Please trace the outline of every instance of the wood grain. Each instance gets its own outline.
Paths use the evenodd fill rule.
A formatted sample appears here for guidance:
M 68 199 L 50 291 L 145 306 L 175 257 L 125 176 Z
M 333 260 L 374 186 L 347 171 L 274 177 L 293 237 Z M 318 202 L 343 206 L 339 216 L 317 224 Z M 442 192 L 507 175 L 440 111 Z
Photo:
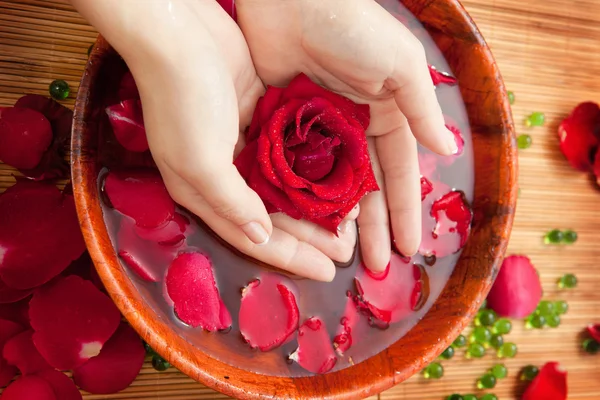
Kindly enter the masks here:
M 540 270 L 547 297 L 568 299 L 571 309 L 558 330 L 539 332 L 524 331 L 519 324 L 509 339 L 519 344 L 520 356 L 507 362 L 511 375 L 493 391 L 502 399 L 515 399 L 516 375 L 519 367 L 529 363 L 540 364 L 550 359 L 561 361 L 569 369 L 570 399 L 600 399 L 600 381 L 597 376 L 600 358 L 586 356 L 578 350 L 580 332 L 585 324 L 600 317 L 600 276 L 595 267 L 600 254 L 595 234 L 600 220 L 597 214 L 599 194 L 586 177 L 570 169 L 559 153 L 555 134 L 558 121 L 578 102 L 584 100 L 600 100 L 600 51 L 600 0 L 472 0 L 463 2 L 491 46 L 509 88 L 516 93 L 517 101 L 513 109 L 518 131 L 526 132 L 521 120 L 531 111 L 545 111 L 549 121 L 546 127 L 527 131 L 533 138 L 533 147 L 519 154 L 521 195 L 509 251 L 528 254 Z M 75 94 L 87 57 L 86 52 L 96 33 L 61 0 L 0 0 L 0 106 L 10 105 L 24 93 L 47 93 L 47 86 L 53 78 L 67 79 Z M 465 361 L 460 355 L 445 363 L 446 376 L 438 382 L 426 382 L 419 375 L 381 394 L 379 398 L 420 400 L 437 399 L 454 392 L 474 392 L 475 379 L 496 361 L 491 357 L 478 361 Z M 124 392 L 109 396 L 85 396 L 86 399 L 213 399 L 226 398 L 173 370 L 157 374 L 147 363 L 138 380 Z M 580 235 L 579 243 L 569 248 L 548 248 L 540 242 L 544 232 L 555 227 L 576 229 Z M 557 293 L 554 281 L 565 272 L 576 272 L 580 279 L 579 289 L 566 293 Z M 0 188 L 11 186 L 15 172 L 6 166 L 0 166 Z M 71 98 L 66 104 L 74 105 Z

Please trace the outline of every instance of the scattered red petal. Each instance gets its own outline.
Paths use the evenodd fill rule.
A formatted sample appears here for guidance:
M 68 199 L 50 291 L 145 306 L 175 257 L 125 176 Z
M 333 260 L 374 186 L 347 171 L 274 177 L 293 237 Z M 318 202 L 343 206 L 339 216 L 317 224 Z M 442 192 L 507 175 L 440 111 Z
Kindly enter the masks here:
M 118 92 L 119 99 L 122 101 L 136 99 L 140 98 L 139 92 L 134 78 L 131 72 L 127 71 L 123 76 L 121 80 Z
M 7 164 L 19 169 L 31 169 L 37 166 L 40 162 L 44 153 L 51 144 L 53 135 L 51 125 L 45 116 L 37 111 L 25 108 L 13 108 L 5 109 L 0 120 L 0 160 Z
M 587 171 L 591 169 L 594 157 L 599 144 L 600 128 L 600 108 L 597 104 L 590 102 L 586 102 L 578 105 L 572 112 L 560 125 L 558 131 L 561 151 L 574 168 L 583 171 Z
M 590 335 L 595 341 L 600 342 L 600 324 L 591 324 L 587 326 L 587 330 Z
M 18 369 L 14 366 L 10 365 L 0 356 L 0 388 L 4 387 L 9 384 L 18 373 Z
M 234 21 L 237 21 L 237 15 L 236 11 L 235 2 L 234 0 L 217 0 L 217 1 L 226 12 L 232 17 Z
M 24 330 L 23 326 L 19 324 L 9 320 L 0 319 L 0 350 L 4 347 L 6 342 Z M 0 387 L 6 386 L 14 377 L 17 373 L 17 368 L 7 362 L 0 353 Z
M 11 321 L 25 327 L 29 327 L 29 304 L 30 298 L 26 298 L 17 302 L 11 303 L 0 304 L 0 321 L 2 319 Z
M 420 180 L 421 188 L 421 200 L 423 201 L 427 196 L 429 194 L 433 191 L 433 186 L 431 182 L 425 177 L 421 176 Z
M 282 276 L 272 274 L 263 274 L 260 279 L 250 282 L 243 290 L 239 318 L 239 328 L 243 337 L 250 346 L 254 348 L 258 347 L 262 351 L 268 351 L 285 343 L 298 328 L 299 320 L 299 312 L 295 297 L 291 290 L 285 284 Z
M 33 289 L 27 289 L 23 290 L 15 289 L 8 287 L 0 278 L 0 304 L 14 303 L 23 299 L 29 296 L 33 291 Z M 2 264 L 1 257 L 0 258 L 0 265 Z
M 155 242 L 161 245 L 168 246 L 173 246 L 181 243 L 185 238 L 186 231 L 190 224 L 190 220 L 186 217 L 179 213 L 176 213 L 173 219 L 167 222 L 162 226 L 152 229 L 135 226 L 135 233 L 141 238 L 145 240 Z
M 35 293 L 30 303 L 30 314 L 31 324 L 34 330 L 33 340 L 36 347 L 49 364 L 58 369 L 65 370 L 74 368 L 81 365 L 89 359 L 99 354 L 102 347 L 115 331 L 119 325 L 121 316 L 117 308 L 108 296 L 98 290 L 92 283 L 77 276 L 72 275 L 39 288 Z
M 82 400 L 82 396 L 72 379 L 71 379 L 61 372 L 53 369 L 37 372 L 36 376 L 43 379 L 50 384 L 57 400 Z
M 231 326 L 231 317 L 220 296 L 214 279 L 211 261 L 205 255 L 195 252 L 182 253 L 170 264 L 166 279 L 166 284 L 168 295 L 173 301 L 176 314 L 183 322 L 194 327 L 199 326 L 208 331 L 224 330 Z
M 501 316 L 515 318 L 524 318 L 533 312 L 536 308 L 542 296 L 542 288 L 539 277 L 531 261 L 525 256 L 520 256 L 514 255 L 505 258 L 494 284 L 488 295 L 487 301 L 488 307 L 494 310 Z
M 127 323 L 122 322 L 114 335 L 106 344 L 98 356 L 92 358 L 84 364 L 73 370 L 73 380 L 81 389 L 94 394 L 109 394 L 116 393 L 128 387 L 137 377 L 143 365 L 145 356 L 145 348 L 138 334 Z
M 124 100 L 120 103 L 106 108 L 107 114 L 117 141 L 127 150 L 135 152 L 143 152 L 149 149 L 146 134 L 143 117 L 142 105 L 139 99 Z
M 2 400 L 63 400 L 56 397 L 50 384 L 42 378 L 32 375 L 28 376 L 23 376 L 12 383 L 2 392 Z
M 26 290 L 44 284 L 59 274 L 74 260 L 81 256 L 85 248 L 76 213 L 73 196 L 63 194 L 53 185 L 37 182 L 20 180 L 0 196 L 0 256 L 0 277 L 7 286 L 15 289 Z
M 4 358 L 8 363 L 17 367 L 22 375 L 34 374 L 38 372 L 52 368 L 45 360 L 38 351 L 35 346 L 32 339 L 33 331 L 31 330 L 27 330 L 16 335 L 11 338 L 5 343 L 2 354 Z
M 556 362 L 547 362 L 541 369 L 539 373 L 534 380 L 530 383 L 522 397 L 522 400 L 567 400 L 567 371 L 561 368 L 561 366 Z
M 295 361 L 302 367 L 310 372 L 320 374 L 324 374 L 330 371 L 336 364 L 337 358 L 335 353 L 325 325 L 318 317 L 312 317 L 304 322 L 299 329 L 298 342 L 298 348 L 289 358 Z
M 459 156 L 463 153 L 464 149 L 465 142 L 460 130 L 453 124 L 447 124 L 446 126 L 448 130 L 450 130 L 454 135 L 455 141 L 457 145 L 458 151 L 454 156 L 455 157 Z
M 337 353 L 341 356 L 350 349 L 353 343 L 353 331 L 357 325 L 361 318 L 361 314 L 355 300 L 349 292 L 344 314 L 340 320 L 340 327 L 339 327 L 336 335 L 333 340 L 333 345 Z
M 156 228 L 173 219 L 175 214 L 175 204 L 169 195 L 158 171 L 146 169 L 118 171 L 112 171 L 107 174 L 104 185 L 104 189 L 113 207 L 118 211 L 134 219 L 138 226 L 146 228 Z
M 444 72 L 439 71 L 433 66 L 429 65 L 429 72 L 434 85 L 435 86 L 442 84 L 453 86 L 458 83 L 457 79 L 448 74 Z

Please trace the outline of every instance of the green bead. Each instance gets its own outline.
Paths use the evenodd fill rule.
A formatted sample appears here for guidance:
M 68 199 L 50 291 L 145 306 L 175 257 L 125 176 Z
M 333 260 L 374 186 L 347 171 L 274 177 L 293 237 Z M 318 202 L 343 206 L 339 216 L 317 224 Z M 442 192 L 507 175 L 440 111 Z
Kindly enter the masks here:
M 549 301 L 542 301 L 538 304 L 537 308 L 537 312 L 545 317 L 547 317 L 551 315 L 554 315 L 555 312 L 553 303 Z
M 477 383 L 477 388 L 480 389 L 491 389 L 495 387 L 496 385 L 497 380 L 495 376 L 491 374 L 486 374 L 479 378 L 479 379 Z
M 484 299 L 481 305 L 479 310 L 483 310 L 486 309 L 487 305 L 487 299 Z
M 469 358 L 482 358 L 485 354 L 486 351 L 483 345 L 479 343 L 471 343 L 468 348 L 466 353 L 466 357 Z
M 459 394 L 453 394 L 449 396 L 448 395 L 447 400 L 464 400 L 464 397 Z
M 538 367 L 537 367 L 533 365 L 526 365 L 521 371 L 520 376 L 520 380 L 525 381 L 531 381 L 538 375 L 539 371 Z
M 557 315 L 563 315 L 567 313 L 568 309 L 568 304 L 566 301 L 560 300 L 555 302 L 555 310 Z
M 475 342 L 482 344 L 488 344 L 492 336 L 492 334 L 489 329 L 483 326 L 479 326 L 474 328 L 472 334 L 471 332 L 470 340 L 472 343 Z
M 500 358 L 512 358 L 516 356 L 517 352 L 517 348 L 516 344 L 512 343 L 508 342 L 510 343 L 504 343 L 498 350 L 497 356 Z
M 497 318 L 496 314 L 493 310 L 485 309 L 480 311 L 479 310 L 478 314 L 475 319 L 475 324 L 478 326 L 493 326 Z
M 576 242 L 578 238 L 578 236 L 576 232 L 571 230 L 567 230 L 563 232 L 563 243 L 568 244 L 572 244 Z
M 489 393 L 488 394 L 484 394 L 479 400 L 498 400 L 497 396 L 493 394 Z
M 526 323 L 526 327 L 530 329 L 534 328 L 535 329 L 542 329 L 546 324 L 546 319 L 543 315 L 537 314 L 532 314 L 528 319 Z
M 524 134 L 522 134 L 517 137 L 517 144 L 519 149 L 526 149 L 530 147 L 532 143 L 532 139 L 530 135 Z
M 528 127 L 539 126 L 543 126 L 545 122 L 545 114 L 541 112 L 534 112 L 528 116 L 524 124 Z
M 512 324 L 510 320 L 506 318 L 502 318 L 498 320 L 497 320 L 494 325 L 492 331 L 496 334 L 502 335 L 510 333 L 510 332 L 512 328 Z
M 564 236 L 563 232 L 557 229 L 555 229 L 550 231 L 545 235 L 544 239 L 544 243 L 547 244 L 559 244 L 563 241 L 564 237 Z
M 592 339 L 586 339 L 585 341 L 584 339 L 582 346 L 585 351 L 590 354 L 597 354 L 600 350 L 600 342 L 598 342 Z
M 503 336 L 499 335 L 493 335 L 489 343 L 490 346 L 496 349 L 498 349 L 503 345 L 504 341 Z
M 477 400 L 477 397 L 475 395 L 471 394 L 467 394 L 463 396 L 463 400 Z
M 491 372 L 494 377 L 498 379 L 503 379 L 507 376 L 508 372 L 507 368 L 502 364 L 497 364 L 492 367 Z
M 52 98 L 59 100 L 63 100 L 68 97 L 70 93 L 70 89 L 69 85 L 66 81 L 62 80 L 53 80 L 49 87 L 49 92 Z
M 149 344 L 144 342 L 144 346 L 146 351 L 146 354 L 149 356 L 153 356 L 157 354 L 150 346 Z
M 554 328 L 560 327 L 559 326 L 561 322 L 561 319 L 559 315 L 553 314 L 555 315 L 551 315 L 546 318 L 546 323 L 549 327 Z
M 576 287 L 578 282 L 577 277 L 573 274 L 569 273 L 560 278 L 558 283 L 558 287 L 562 289 L 571 289 Z
M 465 336 L 464 335 L 460 335 L 454 340 L 453 345 L 454 346 L 458 348 L 461 348 L 467 345 L 467 340 Z
M 157 355 L 154 355 L 152 359 L 152 365 L 155 370 L 161 372 L 167 370 L 172 365 L 165 360 L 161 357 Z
M 454 356 L 455 352 L 454 348 L 451 346 L 450 346 L 439 356 L 442 358 L 448 360 L 452 358 Z
M 439 363 L 435 362 L 430 364 L 423 370 L 423 374 L 426 379 L 439 379 L 443 377 L 444 371 L 443 366 Z
M 515 96 L 513 92 L 512 91 L 508 91 L 507 96 L 508 94 L 509 104 L 514 104 L 515 100 Z

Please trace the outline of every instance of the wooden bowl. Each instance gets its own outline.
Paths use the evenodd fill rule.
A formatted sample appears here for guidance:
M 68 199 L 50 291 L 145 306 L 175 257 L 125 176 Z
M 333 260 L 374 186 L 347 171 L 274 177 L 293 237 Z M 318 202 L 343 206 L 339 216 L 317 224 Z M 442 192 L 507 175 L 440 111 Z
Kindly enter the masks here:
M 507 244 L 515 211 L 517 168 L 516 145 L 509 103 L 500 73 L 488 47 L 477 28 L 458 0 L 405 0 L 404 4 L 423 24 L 445 56 L 460 85 L 473 133 L 475 165 L 475 193 L 473 205 L 475 216 L 471 237 L 448 283 L 433 306 L 419 323 L 403 337 L 384 351 L 354 366 L 321 376 L 297 378 L 275 377 L 252 373 L 221 362 L 200 351 L 173 330 L 168 318 L 162 318 L 149 307 L 124 272 L 113 249 L 102 214 L 97 183 L 100 166 L 97 159 L 98 127 L 98 109 L 94 107 L 95 95 L 103 84 L 98 76 L 101 67 L 113 51 L 105 40 L 99 37 L 82 80 L 75 111 L 71 158 L 74 191 L 78 214 L 89 251 L 108 292 L 129 322 L 152 347 L 182 372 L 212 388 L 237 398 L 348 399 L 365 397 L 382 391 L 408 378 L 437 357 L 470 322 L 487 294 L 500 266 Z

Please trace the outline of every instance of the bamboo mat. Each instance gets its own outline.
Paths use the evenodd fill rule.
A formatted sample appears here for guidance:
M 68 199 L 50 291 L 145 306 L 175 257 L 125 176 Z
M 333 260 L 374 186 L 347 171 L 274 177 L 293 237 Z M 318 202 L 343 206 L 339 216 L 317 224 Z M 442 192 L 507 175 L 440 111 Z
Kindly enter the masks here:
M 600 100 L 600 0 L 467 0 L 465 5 L 491 45 L 509 89 L 516 93 L 514 113 L 518 131 L 532 135 L 533 146 L 519 153 L 521 194 L 509 252 L 528 254 L 541 273 L 546 298 L 568 300 L 570 309 L 558 330 L 525 331 L 517 321 L 513 332 L 505 338 L 518 344 L 519 356 L 505 363 L 509 369 L 509 377 L 501 381 L 493 392 L 501 399 L 516 399 L 519 392 L 517 376 L 520 367 L 529 364 L 540 365 L 549 360 L 559 360 L 569 371 L 570 399 L 600 400 L 600 356 L 592 357 L 580 352 L 581 332 L 587 323 L 600 321 L 600 245 L 600 194 L 588 177 L 569 168 L 559 151 L 555 130 L 559 122 L 578 101 Z M 46 94 L 49 82 L 58 78 L 68 81 L 72 89 L 72 96 L 66 103 L 71 107 L 87 57 L 87 50 L 97 34 L 62 0 L 0 0 L 0 106 L 9 106 L 24 93 Z M 475 392 L 475 380 L 497 361 L 488 355 L 484 360 L 466 361 L 459 351 L 453 360 L 445 361 L 445 378 L 435 382 L 426 382 L 420 375 L 376 397 L 381 399 L 436 400 L 455 392 L 464 393 Z M 157 399 L 174 400 L 227 398 L 195 382 L 174 370 L 157 374 L 147 362 L 137 381 L 122 393 L 110 396 L 85 395 L 85 399 Z M 579 241 L 572 247 L 553 248 L 544 246 L 541 239 L 544 233 L 554 228 L 572 228 L 579 233 Z M 557 292 L 555 281 L 566 272 L 576 273 L 580 281 L 578 289 L 564 293 Z M 545 111 L 548 122 L 545 127 L 527 130 L 522 123 L 526 115 L 533 111 Z M 0 191 L 13 184 L 12 170 L 0 164 Z

